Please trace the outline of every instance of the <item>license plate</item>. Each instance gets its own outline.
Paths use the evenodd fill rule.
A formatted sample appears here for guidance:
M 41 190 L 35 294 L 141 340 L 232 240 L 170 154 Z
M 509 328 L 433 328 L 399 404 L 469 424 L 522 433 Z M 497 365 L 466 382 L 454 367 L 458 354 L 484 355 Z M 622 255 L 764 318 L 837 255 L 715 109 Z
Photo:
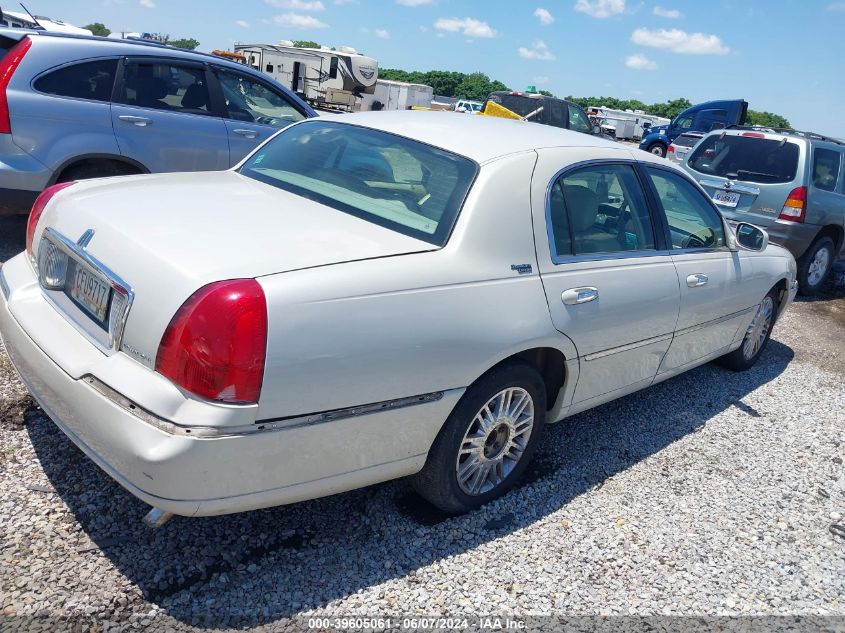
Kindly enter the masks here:
M 721 190 L 716 190 L 713 194 L 712 198 L 715 203 L 727 207 L 736 208 L 740 200 L 740 193 Z
M 75 264 L 69 287 L 65 289 L 70 297 L 77 303 L 97 321 L 102 325 L 105 325 L 111 291 L 111 287 L 82 265 Z

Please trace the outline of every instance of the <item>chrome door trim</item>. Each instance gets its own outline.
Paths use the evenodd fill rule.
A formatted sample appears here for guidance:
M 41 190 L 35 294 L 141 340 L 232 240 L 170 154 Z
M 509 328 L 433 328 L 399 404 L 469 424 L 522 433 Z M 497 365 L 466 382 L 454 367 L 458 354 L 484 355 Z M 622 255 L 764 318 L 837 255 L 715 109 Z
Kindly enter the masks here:
M 744 315 L 756 310 L 758 306 L 756 305 L 706 322 L 705 322 L 676 331 L 674 336 L 679 336 L 691 333 Z
M 619 353 L 628 351 L 656 343 L 671 339 L 674 334 L 669 333 L 665 334 L 609 349 L 589 354 L 583 357 L 588 362 Z
M 686 281 L 687 287 L 692 288 L 701 287 L 707 284 L 709 280 L 709 278 L 706 274 L 702 273 L 695 273 L 687 276 Z
M 759 196 L 761 191 L 759 188 L 744 184 L 740 184 L 730 180 L 720 181 L 705 179 L 700 179 L 699 184 L 704 187 L 707 186 L 722 190 Z M 726 185 L 727 181 L 731 183 L 729 186 Z
M 599 293 L 597 287 L 577 287 L 564 290 L 561 294 L 561 300 L 566 305 L 579 305 L 599 299 Z

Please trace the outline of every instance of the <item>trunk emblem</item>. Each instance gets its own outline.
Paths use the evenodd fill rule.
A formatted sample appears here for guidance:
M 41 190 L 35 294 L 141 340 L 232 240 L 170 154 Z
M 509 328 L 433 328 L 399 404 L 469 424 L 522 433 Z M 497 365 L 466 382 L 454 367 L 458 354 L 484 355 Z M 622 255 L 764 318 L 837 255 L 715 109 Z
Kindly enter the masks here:
M 80 248 L 85 249 L 89 244 L 93 237 L 96 232 L 92 229 L 87 229 L 78 240 L 77 244 Z

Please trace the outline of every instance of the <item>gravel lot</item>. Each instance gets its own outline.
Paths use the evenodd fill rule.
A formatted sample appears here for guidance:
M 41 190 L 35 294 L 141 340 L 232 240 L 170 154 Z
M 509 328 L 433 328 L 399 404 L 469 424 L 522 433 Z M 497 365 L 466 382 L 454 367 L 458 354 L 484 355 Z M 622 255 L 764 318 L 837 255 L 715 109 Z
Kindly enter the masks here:
M 819 625 L 835 631 L 845 629 L 845 540 L 829 529 L 845 512 L 845 268 L 841 267 L 822 298 L 797 303 L 777 326 L 769 348 L 754 370 L 738 375 L 710 365 L 549 428 L 523 487 L 468 517 L 445 519 L 413 494 L 405 482 L 395 482 L 311 502 L 226 517 L 173 520 L 157 532 L 146 529 L 139 521 L 148 508 L 125 492 L 80 453 L 37 408 L 16 379 L 4 354 L 0 358 L 0 630 L 39 626 L 54 631 L 59 617 L 78 624 L 110 621 L 117 627 L 255 627 L 282 631 L 296 616 L 520 615 L 823 615 Z M 24 220 L 0 217 L 0 261 L 23 248 Z

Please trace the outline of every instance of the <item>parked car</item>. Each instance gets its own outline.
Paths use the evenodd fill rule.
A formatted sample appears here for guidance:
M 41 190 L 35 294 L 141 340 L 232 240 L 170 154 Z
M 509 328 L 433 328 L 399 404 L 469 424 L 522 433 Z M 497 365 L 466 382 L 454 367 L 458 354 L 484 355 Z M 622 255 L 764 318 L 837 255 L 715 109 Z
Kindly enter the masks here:
M 598 124 L 593 124 L 590 119 L 581 107 L 565 100 L 536 93 L 525 93 L 513 91 L 497 91 L 491 93 L 488 97 L 481 112 L 493 116 L 501 116 L 496 113 L 495 106 L 500 106 L 514 115 L 527 121 L 558 127 L 605 138 L 612 141 L 615 137 L 605 134 Z
M 584 135 L 499 119 L 403 111 L 353 114 L 301 121 L 270 139 L 234 170 L 214 173 L 158 174 L 59 184 L 41 194 L 28 221 L 26 250 L 0 268 L 0 333 L 22 380 L 51 418 L 85 453 L 134 495 L 156 507 L 150 518 L 220 514 L 300 501 L 409 475 L 422 495 L 447 512 L 465 512 L 498 497 L 515 484 L 538 443 L 544 426 L 718 358 L 736 370 L 752 367 L 766 346 L 773 324 L 794 297 L 795 261 L 785 249 L 767 244 L 766 232 L 744 223 L 732 232 L 708 197 L 684 172 L 656 157 Z
M 0 213 L 27 212 L 42 189 L 55 183 L 105 176 L 139 173 L 228 169 L 281 127 L 316 114 L 294 94 L 261 73 L 222 58 L 146 42 L 68 35 L 18 29 L 0 29 Z
M 483 105 L 481 102 L 468 100 L 458 100 L 456 103 L 454 108 L 455 112 L 461 113 L 478 114 L 482 109 Z
M 747 116 L 748 102 L 741 100 L 732 100 L 712 101 L 694 105 L 686 109 L 673 119 L 668 126 L 652 126 L 642 139 L 639 148 L 662 157 L 666 156 L 669 145 L 680 135 L 687 132 L 693 132 L 706 133 L 712 130 L 744 124 Z
M 689 152 L 700 140 L 705 135 L 700 133 L 691 132 L 682 134 L 676 138 L 669 146 L 665 157 L 673 163 L 680 164 Z
M 786 247 L 798 261 L 798 280 L 800 293 L 810 295 L 819 291 L 830 273 L 837 256 L 845 256 L 845 177 L 843 173 L 845 143 L 816 134 L 799 132 L 752 129 L 734 129 L 710 133 L 688 156 L 684 166 L 699 182 L 730 221 L 752 223 L 767 230 L 773 241 Z

